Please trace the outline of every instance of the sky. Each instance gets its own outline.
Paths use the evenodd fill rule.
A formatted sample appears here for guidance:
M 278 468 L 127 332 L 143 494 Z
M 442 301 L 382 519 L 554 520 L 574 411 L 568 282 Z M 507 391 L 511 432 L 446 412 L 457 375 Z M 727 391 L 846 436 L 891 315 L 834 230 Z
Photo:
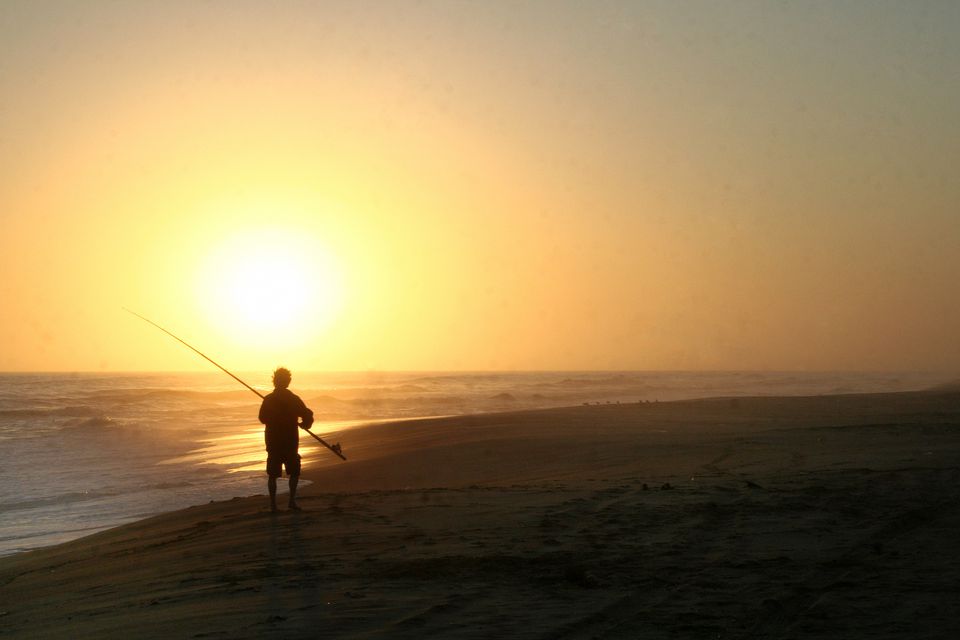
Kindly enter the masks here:
M 298 370 L 960 370 L 960 179 L 960 4 L 953 2 L 163 2 L 65 2 L 5 0 L 0 15 L 0 371 L 132 371 L 205 369 L 209 365 L 122 308 L 146 315 L 230 368 L 265 371 L 281 363 Z

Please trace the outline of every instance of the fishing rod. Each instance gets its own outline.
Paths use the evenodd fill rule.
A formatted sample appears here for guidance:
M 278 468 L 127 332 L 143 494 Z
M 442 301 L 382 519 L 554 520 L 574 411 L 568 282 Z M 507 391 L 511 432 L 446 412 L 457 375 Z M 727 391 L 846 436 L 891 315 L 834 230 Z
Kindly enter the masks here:
M 265 396 L 218 363 L 194 347 L 171 332 L 145 317 L 125 307 L 121 307 L 126 311 L 152 325 L 178 341 L 217 367 L 258 396 L 263 400 Z M 347 460 L 342 453 L 340 444 L 338 443 L 331 445 L 308 429 L 303 429 L 319 442 L 343 460 Z

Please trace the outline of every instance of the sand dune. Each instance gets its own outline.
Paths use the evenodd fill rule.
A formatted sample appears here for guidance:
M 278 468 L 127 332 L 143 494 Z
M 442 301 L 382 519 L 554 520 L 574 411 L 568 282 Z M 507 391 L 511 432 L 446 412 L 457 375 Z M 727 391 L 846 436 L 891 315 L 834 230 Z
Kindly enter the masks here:
M 910 393 L 796 398 L 725 399 L 671 403 L 589 406 L 370 425 L 337 434 L 351 460 L 345 464 L 320 451 L 308 463 L 302 513 L 268 514 L 264 496 L 235 499 L 156 517 L 59 546 L 0 559 L 0 637 L 293 638 L 489 638 L 809 638 L 953 638 L 960 630 L 960 615 L 955 611 L 959 556 L 954 543 L 960 523 L 960 393 Z

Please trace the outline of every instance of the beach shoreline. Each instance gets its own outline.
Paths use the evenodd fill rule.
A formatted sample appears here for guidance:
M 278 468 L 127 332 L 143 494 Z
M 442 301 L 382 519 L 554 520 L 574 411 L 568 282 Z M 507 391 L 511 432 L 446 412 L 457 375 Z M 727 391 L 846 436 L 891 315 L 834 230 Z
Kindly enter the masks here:
M 343 447 L 350 461 L 308 465 L 302 513 L 269 514 L 265 495 L 211 503 L 142 520 L 59 545 L 0 558 L 0 637 L 492 637 L 837 637 L 949 637 L 960 628 L 951 600 L 960 560 L 949 535 L 960 521 L 960 393 L 948 391 L 831 396 L 724 398 L 657 403 L 613 404 L 425 419 L 352 428 Z

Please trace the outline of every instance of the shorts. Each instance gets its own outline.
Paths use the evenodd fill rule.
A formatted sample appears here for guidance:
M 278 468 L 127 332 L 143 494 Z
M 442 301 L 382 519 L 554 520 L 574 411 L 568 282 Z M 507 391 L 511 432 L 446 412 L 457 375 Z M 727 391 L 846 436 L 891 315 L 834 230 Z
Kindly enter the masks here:
M 291 452 L 268 452 L 266 467 L 267 474 L 271 477 L 278 477 L 282 476 L 282 468 L 285 468 L 287 476 L 299 475 L 301 470 L 301 457 L 296 451 Z

